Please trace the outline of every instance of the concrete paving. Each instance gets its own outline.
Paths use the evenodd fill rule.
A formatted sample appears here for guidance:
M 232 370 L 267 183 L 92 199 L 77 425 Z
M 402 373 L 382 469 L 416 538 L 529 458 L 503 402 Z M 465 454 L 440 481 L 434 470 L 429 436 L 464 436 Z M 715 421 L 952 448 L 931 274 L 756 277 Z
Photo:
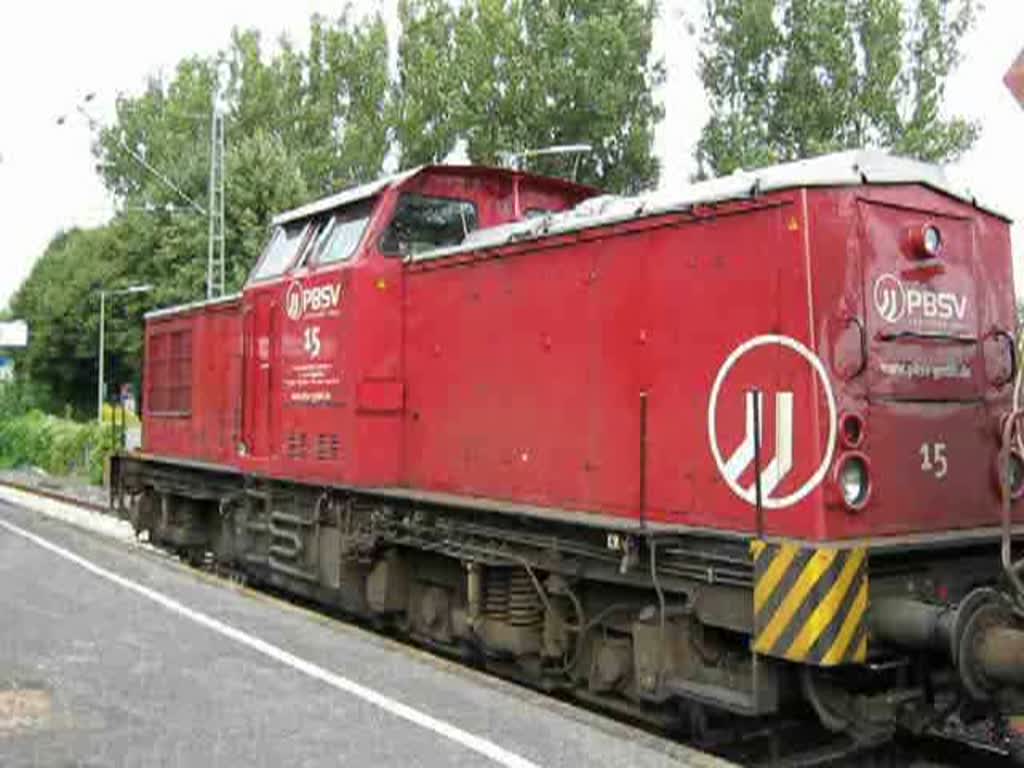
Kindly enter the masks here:
M 49 766 L 91 768 L 184 766 L 402 766 L 614 766 L 618 768 L 725 764 L 692 750 L 529 691 L 455 665 L 348 625 L 191 571 L 168 557 L 78 528 L 34 510 L 0 500 L 0 766 Z

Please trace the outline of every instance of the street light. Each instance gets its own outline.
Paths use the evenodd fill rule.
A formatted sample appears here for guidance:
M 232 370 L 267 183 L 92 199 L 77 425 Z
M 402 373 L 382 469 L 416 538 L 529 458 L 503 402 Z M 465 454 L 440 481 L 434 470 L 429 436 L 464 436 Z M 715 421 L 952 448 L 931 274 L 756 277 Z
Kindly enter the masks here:
M 105 344 L 105 306 L 107 296 L 113 297 L 144 293 L 152 290 L 153 286 L 149 284 L 138 284 L 110 291 L 100 289 L 100 315 L 98 361 L 98 397 L 97 414 L 98 422 L 102 427 L 103 419 L 103 409 L 105 384 L 104 380 Z

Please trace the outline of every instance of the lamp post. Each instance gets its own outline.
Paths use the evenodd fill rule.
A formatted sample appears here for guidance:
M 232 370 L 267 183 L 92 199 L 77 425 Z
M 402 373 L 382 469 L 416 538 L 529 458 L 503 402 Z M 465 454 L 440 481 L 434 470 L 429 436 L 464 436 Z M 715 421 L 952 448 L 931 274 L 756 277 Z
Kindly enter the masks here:
M 105 351 L 105 306 L 107 296 L 114 297 L 148 292 L 152 289 L 152 285 L 146 284 L 136 284 L 125 288 L 109 291 L 100 289 L 100 314 L 98 360 L 98 375 L 97 416 L 98 422 L 102 427 L 103 417 L 104 390 L 105 386 L 104 375 Z

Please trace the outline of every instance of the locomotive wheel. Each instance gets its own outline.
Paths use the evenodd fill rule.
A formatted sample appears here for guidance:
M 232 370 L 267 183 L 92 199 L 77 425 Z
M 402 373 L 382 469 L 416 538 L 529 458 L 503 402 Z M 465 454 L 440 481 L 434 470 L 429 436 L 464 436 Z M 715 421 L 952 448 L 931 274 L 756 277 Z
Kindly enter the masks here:
M 801 687 L 804 697 L 811 706 L 824 728 L 834 733 L 843 733 L 863 745 L 885 742 L 894 734 L 895 722 L 863 719 L 863 696 L 849 692 L 826 671 L 808 666 L 803 666 L 800 671 L 801 679 Z
M 851 695 L 829 680 L 820 672 L 812 667 L 805 666 L 800 669 L 801 691 L 825 728 L 834 733 L 848 732 L 853 722 Z

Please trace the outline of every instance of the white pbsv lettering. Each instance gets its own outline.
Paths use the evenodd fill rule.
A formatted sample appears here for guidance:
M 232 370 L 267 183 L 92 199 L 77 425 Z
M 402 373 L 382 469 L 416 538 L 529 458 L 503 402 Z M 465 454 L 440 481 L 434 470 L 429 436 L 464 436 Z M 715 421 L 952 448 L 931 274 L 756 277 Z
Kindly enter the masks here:
M 340 301 L 341 291 L 341 285 L 336 283 L 328 285 L 319 286 L 303 290 L 302 297 L 303 312 L 318 312 L 337 307 Z
M 950 291 L 935 291 L 929 288 L 906 284 L 893 274 L 885 273 L 876 278 L 873 289 L 873 298 L 876 311 L 881 318 L 890 323 L 897 322 L 905 317 L 909 319 L 951 320 L 964 321 L 967 313 L 967 297 Z

